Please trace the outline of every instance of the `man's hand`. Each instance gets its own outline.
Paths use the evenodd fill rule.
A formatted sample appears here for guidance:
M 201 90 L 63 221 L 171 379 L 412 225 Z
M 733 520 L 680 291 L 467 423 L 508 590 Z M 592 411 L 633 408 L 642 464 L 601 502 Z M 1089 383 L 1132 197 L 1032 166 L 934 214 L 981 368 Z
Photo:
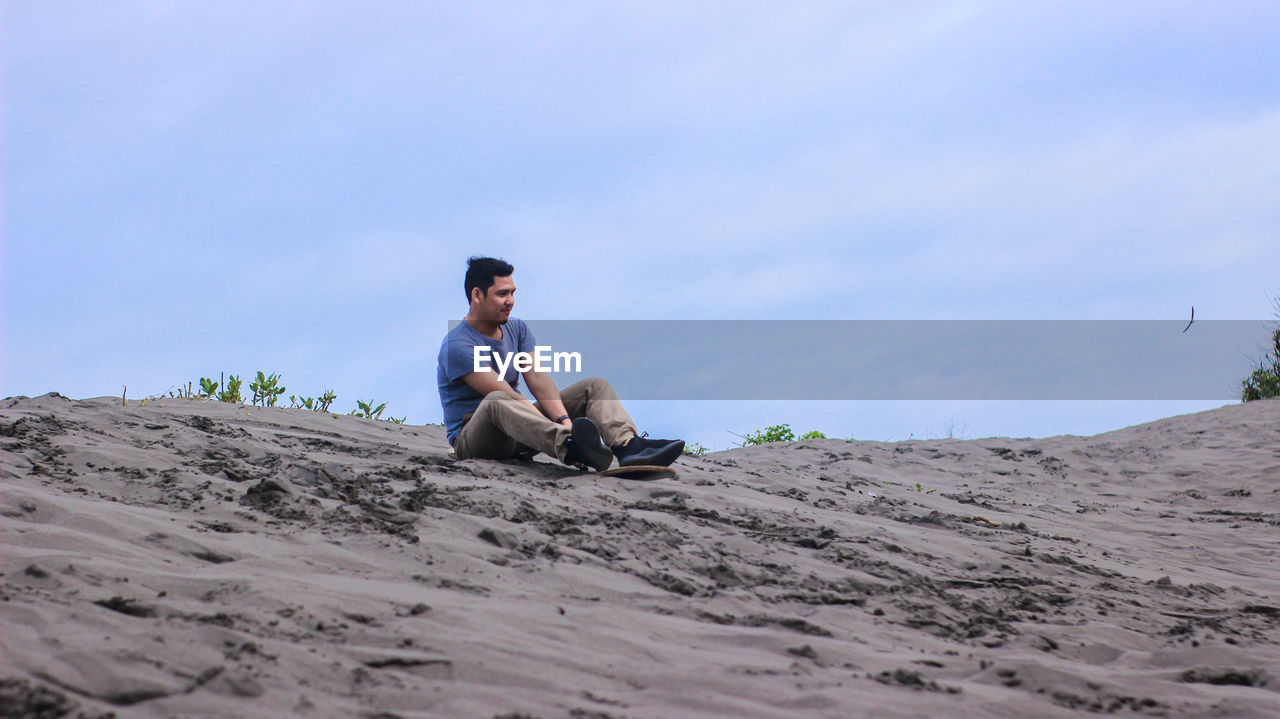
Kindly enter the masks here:
M 522 374 L 531 392 L 537 399 L 537 408 L 549 419 L 554 421 L 558 418 L 567 414 L 555 383 L 547 374 L 534 371 L 530 371 Z M 560 424 L 571 427 L 571 418 L 560 419 Z

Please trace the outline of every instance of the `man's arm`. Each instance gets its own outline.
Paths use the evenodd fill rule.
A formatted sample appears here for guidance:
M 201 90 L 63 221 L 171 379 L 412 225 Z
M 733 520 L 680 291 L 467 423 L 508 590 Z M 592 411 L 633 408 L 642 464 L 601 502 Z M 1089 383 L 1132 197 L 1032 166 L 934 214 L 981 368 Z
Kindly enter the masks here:
M 567 414 L 555 383 L 548 374 L 530 370 L 522 375 L 531 392 L 538 401 L 536 406 L 543 414 L 553 421 L 557 418 Z M 564 419 L 561 424 L 571 425 L 570 419 Z
M 469 373 L 462 377 L 463 381 L 475 391 L 483 397 L 494 392 L 506 392 L 528 402 L 526 398 L 514 389 L 494 372 L 488 369 Z

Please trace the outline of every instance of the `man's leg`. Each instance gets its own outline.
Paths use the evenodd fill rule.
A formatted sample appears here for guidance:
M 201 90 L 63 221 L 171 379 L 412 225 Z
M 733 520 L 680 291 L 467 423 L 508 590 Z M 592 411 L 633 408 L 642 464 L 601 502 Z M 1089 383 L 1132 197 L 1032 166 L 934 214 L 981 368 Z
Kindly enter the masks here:
M 647 439 L 639 438 L 634 421 L 622 406 L 610 384 L 601 378 L 588 378 L 566 388 L 560 394 L 568 413 L 574 417 L 585 416 L 591 419 L 598 427 L 602 439 L 610 448 L 621 466 L 654 465 L 668 466 L 682 455 L 684 447 L 683 440 Z
M 597 425 L 602 439 L 607 446 L 615 448 L 625 444 L 639 434 L 634 422 L 623 407 L 612 387 L 606 380 L 594 377 L 582 380 L 561 390 L 560 396 L 570 417 L 588 417 Z
M 484 398 L 469 421 L 464 424 L 455 440 L 454 449 L 459 459 L 477 458 L 494 459 L 506 459 L 514 456 L 520 444 L 564 461 L 565 441 L 571 434 L 570 428 L 552 422 L 531 406 L 507 392 L 492 392 Z

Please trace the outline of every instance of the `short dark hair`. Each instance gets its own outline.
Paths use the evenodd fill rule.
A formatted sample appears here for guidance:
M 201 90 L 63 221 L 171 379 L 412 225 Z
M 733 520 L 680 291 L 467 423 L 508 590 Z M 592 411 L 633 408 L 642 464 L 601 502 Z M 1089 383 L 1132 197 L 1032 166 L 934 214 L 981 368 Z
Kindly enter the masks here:
M 480 256 L 473 256 L 468 259 L 468 267 L 464 281 L 464 288 L 469 304 L 471 300 L 471 289 L 476 288 L 481 289 L 483 295 L 487 295 L 487 291 L 495 282 L 495 277 L 507 277 L 513 275 L 514 267 L 502 259 Z

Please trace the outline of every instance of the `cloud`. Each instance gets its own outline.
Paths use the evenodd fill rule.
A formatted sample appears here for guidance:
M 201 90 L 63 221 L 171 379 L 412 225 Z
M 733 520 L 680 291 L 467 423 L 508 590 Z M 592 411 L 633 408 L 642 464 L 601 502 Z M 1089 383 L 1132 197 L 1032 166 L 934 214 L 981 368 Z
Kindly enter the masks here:
M 893 293 L 919 279 L 946 289 L 955 301 L 944 309 L 915 306 L 917 312 L 954 312 L 964 299 L 1005 288 L 1017 303 L 982 301 L 981 311 L 1015 316 L 1027 312 L 1067 317 L 1086 308 L 1061 306 L 1053 295 L 1037 301 L 1032 287 L 1072 286 L 1106 296 L 1133 294 L 1130 285 L 1195 275 L 1207 294 L 1227 292 L 1245 276 L 1262 286 L 1280 251 L 1266 239 L 1279 219 L 1270 200 L 1280 189 L 1272 148 L 1280 146 L 1280 109 L 1248 117 L 1198 120 L 1156 132 L 1140 124 L 1071 136 L 1028 153 L 1023 146 L 928 145 L 921 148 L 888 147 L 854 140 L 758 165 L 733 176 L 705 168 L 674 168 L 597 199 L 514 207 L 500 218 L 499 229 L 534 243 L 577 237 L 585 263 L 614 263 L 633 268 L 625 287 L 647 298 L 640 306 L 706 311 L 707 298 L 720 298 L 735 313 L 754 308 L 759 317 L 780 306 L 792 311 L 832 306 L 824 298 L 835 286 L 883 312 L 906 299 Z M 1127 308 L 1131 318 L 1150 315 L 1152 295 L 1143 292 Z M 694 281 L 674 286 L 662 280 L 684 263 Z M 726 292 L 724 285 L 703 285 L 718 275 L 751 291 Z M 1224 242 L 1218 261 L 1202 262 L 1214 238 Z M 1251 296 L 1232 311 L 1246 313 L 1257 300 Z M 839 286 L 842 274 L 857 287 Z
M 464 257 L 476 251 L 506 256 L 518 265 L 523 313 L 540 317 L 975 318 L 1168 318 L 1195 304 L 1205 318 L 1265 315 L 1277 263 L 1276 154 L 1280 107 L 1274 4 L 1242 2 L 1212 9 L 1163 3 L 738 4 L 620 3 L 555 9 L 532 5 L 281 3 L 257 5 L 158 2 L 23 4 L 5 8 L 6 386 L 93 384 L 136 371 L 180 375 L 199 362 L 282 362 L 287 376 L 414 377 L 429 363 L 445 321 L 465 311 L 458 290 Z M 262 330 L 271 313 L 283 330 Z

